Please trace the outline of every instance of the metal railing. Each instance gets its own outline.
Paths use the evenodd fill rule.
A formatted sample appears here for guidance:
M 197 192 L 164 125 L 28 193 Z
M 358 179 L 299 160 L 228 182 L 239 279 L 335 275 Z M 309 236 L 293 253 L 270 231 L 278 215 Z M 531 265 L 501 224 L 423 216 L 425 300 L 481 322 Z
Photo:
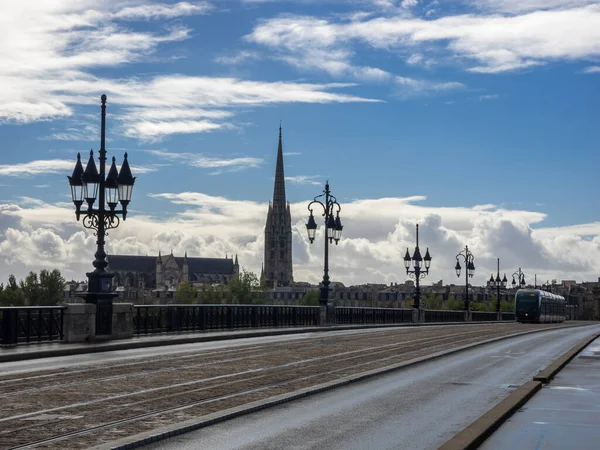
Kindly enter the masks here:
M 485 321 L 496 321 L 498 316 L 496 312 L 488 312 L 476 311 L 472 311 L 472 321 L 478 321 L 476 322 Z
M 35 307 L 0 307 L 0 345 L 15 345 L 20 343 L 43 342 L 59 340 L 63 340 L 63 328 L 65 307 L 59 306 L 37 306 Z
M 505 312 L 503 312 L 502 315 L 502 320 L 505 321 L 514 321 L 515 319 L 515 313 Z
M 231 330 L 235 329 L 294 326 L 315 326 L 319 324 L 319 307 L 279 305 L 134 305 L 134 334 L 149 334 L 175 332 Z
M 450 310 L 424 310 L 425 317 L 424 321 L 427 323 L 440 322 L 464 322 L 465 318 L 464 311 Z
M 388 308 L 349 307 L 335 307 L 335 313 L 336 323 L 345 325 L 366 324 L 388 324 L 412 322 L 412 309 Z

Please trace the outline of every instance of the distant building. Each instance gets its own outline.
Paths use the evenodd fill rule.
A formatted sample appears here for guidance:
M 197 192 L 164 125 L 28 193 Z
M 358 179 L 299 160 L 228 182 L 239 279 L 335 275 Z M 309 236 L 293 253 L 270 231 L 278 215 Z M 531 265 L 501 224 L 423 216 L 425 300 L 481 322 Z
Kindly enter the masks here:
M 286 201 L 282 141 L 282 130 L 280 125 L 273 199 L 269 204 L 265 229 L 264 250 L 264 264 L 261 273 L 261 283 L 270 288 L 280 286 L 291 286 L 293 282 L 292 249 L 292 235 L 290 205 Z
M 107 258 L 108 262 L 107 270 L 115 274 L 113 281 L 113 287 L 129 287 L 143 290 L 150 289 L 156 289 L 160 290 L 174 288 L 183 281 L 187 281 L 193 284 L 226 284 L 231 278 L 239 276 L 239 266 L 237 255 L 233 258 L 204 258 L 188 257 L 186 252 L 185 257 L 176 257 L 171 254 L 163 257 L 160 252 L 158 256 L 109 255 Z

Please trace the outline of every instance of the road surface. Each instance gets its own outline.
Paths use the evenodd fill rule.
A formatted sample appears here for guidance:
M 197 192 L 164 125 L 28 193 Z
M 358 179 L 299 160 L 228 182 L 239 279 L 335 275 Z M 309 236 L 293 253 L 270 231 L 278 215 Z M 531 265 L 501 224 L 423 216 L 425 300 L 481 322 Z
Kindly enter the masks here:
M 376 378 L 241 417 L 144 447 L 150 450 L 241 449 L 247 450 L 290 449 L 355 450 L 362 449 L 435 449 L 507 396 L 511 390 L 525 382 L 582 339 L 600 330 L 600 324 L 587 327 L 548 331 L 500 341 Z

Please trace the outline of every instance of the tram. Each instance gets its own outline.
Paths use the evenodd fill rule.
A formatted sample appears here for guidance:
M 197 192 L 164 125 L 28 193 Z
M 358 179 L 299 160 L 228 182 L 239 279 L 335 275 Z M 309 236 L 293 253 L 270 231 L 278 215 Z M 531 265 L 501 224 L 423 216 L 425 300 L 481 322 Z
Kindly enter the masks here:
M 566 321 L 566 302 L 564 297 L 541 290 L 529 289 L 519 289 L 515 296 L 515 316 L 517 322 L 533 322 L 538 323 L 561 322 Z

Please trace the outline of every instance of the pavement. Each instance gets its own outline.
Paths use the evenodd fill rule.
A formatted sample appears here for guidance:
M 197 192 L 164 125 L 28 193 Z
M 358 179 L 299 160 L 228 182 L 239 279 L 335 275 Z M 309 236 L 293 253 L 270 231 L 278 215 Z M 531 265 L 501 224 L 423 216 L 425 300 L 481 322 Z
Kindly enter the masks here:
M 447 323 L 407 323 L 376 325 L 350 325 L 310 326 L 290 328 L 287 327 L 216 331 L 145 335 L 133 337 L 134 338 L 99 342 L 83 343 L 65 343 L 61 342 L 21 344 L 14 347 L 0 346 L 0 363 L 43 358 L 48 358 L 81 354 L 134 349 L 171 345 L 176 345 L 235 339 L 242 339 L 269 336 L 343 330 L 356 330 L 370 328 L 382 328 L 416 326 L 439 326 L 472 324 L 473 326 L 484 322 L 449 322 Z M 513 323 L 505 321 L 500 321 L 492 323 Z
M 581 450 L 597 450 L 600 446 L 600 338 L 597 338 L 572 360 L 546 385 L 507 421 L 479 448 L 483 450 L 513 449 L 528 450 L 556 450 L 560 449 Z

